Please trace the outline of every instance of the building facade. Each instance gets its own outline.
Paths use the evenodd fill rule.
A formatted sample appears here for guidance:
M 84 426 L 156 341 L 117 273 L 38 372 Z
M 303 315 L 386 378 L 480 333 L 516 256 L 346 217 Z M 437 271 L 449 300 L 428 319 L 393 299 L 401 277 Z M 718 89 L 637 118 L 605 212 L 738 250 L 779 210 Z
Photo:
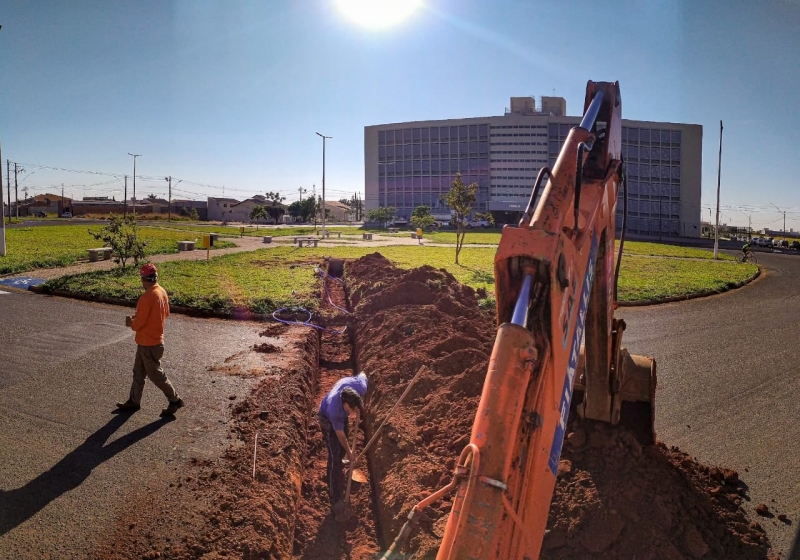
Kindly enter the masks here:
M 398 216 L 409 218 L 415 206 L 428 205 L 434 214 L 449 213 L 441 199 L 449 190 L 457 172 L 464 182 L 478 184 L 476 212 L 492 212 L 498 223 L 516 223 L 528 202 L 539 168 L 553 166 L 570 129 L 580 123 L 581 117 L 566 116 L 566 101 L 559 97 L 543 97 L 539 109 L 533 97 L 513 97 L 503 116 L 386 124 L 365 127 L 365 210 L 385 206 L 396 207 Z M 630 234 L 644 236 L 700 237 L 700 209 L 702 158 L 702 125 L 622 120 L 622 150 L 628 173 L 628 215 L 627 230 Z M 621 227 L 623 206 L 620 202 L 617 208 L 617 228 Z

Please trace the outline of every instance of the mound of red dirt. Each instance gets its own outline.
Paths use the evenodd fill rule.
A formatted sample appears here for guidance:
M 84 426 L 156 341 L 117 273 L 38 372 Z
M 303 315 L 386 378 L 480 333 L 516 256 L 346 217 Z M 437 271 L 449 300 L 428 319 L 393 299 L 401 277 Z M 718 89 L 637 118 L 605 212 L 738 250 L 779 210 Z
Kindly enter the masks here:
M 346 264 L 345 275 L 356 327 L 357 369 L 366 370 L 371 379 L 367 417 L 368 435 L 383 421 L 421 364 L 429 367 L 390 419 L 369 456 L 381 542 L 385 548 L 394 540 L 414 504 L 450 481 L 455 461 L 469 437 L 496 331 L 493 314 L 478 308 L 476 294 L 445 271 L 426 267 L 408 271 L 399 269 L 377 253 Z M 701 465 L 678 450 L 661 445 L 642 448 L 630 432 L 603 424 L 572 418 L 562 457 L 542 552 L 542 559 L 589 559 L 770 558 L 767 536 L 757 523 L 750 523 L 739 505 L 747 490 L 734 472 Z M 434 558 L 452 502 L 444 500 L 425 510 L 428 518 L 404 548 L 411 558 Z

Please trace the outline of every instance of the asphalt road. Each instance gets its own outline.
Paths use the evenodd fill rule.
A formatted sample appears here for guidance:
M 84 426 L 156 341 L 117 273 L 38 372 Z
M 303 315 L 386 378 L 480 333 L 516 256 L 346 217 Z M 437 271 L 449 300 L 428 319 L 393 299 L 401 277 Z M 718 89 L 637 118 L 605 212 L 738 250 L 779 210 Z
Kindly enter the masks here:
M 124 327 L 124 317 L 132 310 L 11 290 L 0 293 L 0 528 L 0 558 L 30 559 L 53 558 L 86 558 L 92 544 L 133 496 L 150 491 L 155 499 L 181 471 L 189 458 L 216 460 L 228 443 L 230 404 L 247 395 L 253 381 L 208 370 L 208 366 L 216 365 L 259 342 L 258 324 L 216 320 L 201 320 L 173 314 L 167 321 L 164 368 L 187 404 L 172 422 L 158 418 L 167 400 L 152 383 L 146 385 L 141 410 L 133 415 L 112 415 L 115 401 L 127 399 L 135 348 L 132 331 Z
M 798 346 L 800 339 L 800 258 L 790 254 L 758 253 L 759 265 L 763 265 L 764 275 L 749 286 L 718 296 L 645 308 L 621 308 L 616 314 L 628 323 L 622 342 L 632 353 L 652 356 L 657 360 L 656 430 L 658 439 L 669 445 L 677 446 L 703 463 L 735 469 L 749 489 L 749 500 L 744 506 L 766 529 L 775 549 L 787 552 L 800 520 L 800 425 L 797 420 L 800 377 Z M 773 518 L 760 518 L 753 510 L 760 503 L 767 504 L 772 512 L 786 514 L 791 521 L 791 526 Z

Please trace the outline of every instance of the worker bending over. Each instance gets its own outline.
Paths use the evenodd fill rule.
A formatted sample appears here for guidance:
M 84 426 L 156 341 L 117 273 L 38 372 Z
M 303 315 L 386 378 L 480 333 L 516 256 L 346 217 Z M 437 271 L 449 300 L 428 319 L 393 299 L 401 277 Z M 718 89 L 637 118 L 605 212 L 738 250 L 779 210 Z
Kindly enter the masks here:
M 349 417 L 357 408 L 363 413 L 363 398 L 366 394 L 368 383 L 366 374 L 362 372 L 357 375 L 340 379 L 323 399 L 319 408 L 319 422 L 328 452 L 327 471 L 327 482 L 331 506 L 342 500 L 344 476 L 343 469 L 343 461 L 344 455 L 350 461 L 355 461 L 354 456 L 348 442 L 349 428 Z

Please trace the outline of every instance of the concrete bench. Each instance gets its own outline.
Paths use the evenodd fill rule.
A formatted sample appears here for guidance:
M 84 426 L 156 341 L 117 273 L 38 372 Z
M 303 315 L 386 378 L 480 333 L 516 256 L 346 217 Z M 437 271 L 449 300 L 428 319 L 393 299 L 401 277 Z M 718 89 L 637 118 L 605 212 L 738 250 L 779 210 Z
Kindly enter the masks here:
M 184 251 L 194 251 L 196 246 L 196 242 L 194 241 L 178 241 L 178 250 L 179 252 Z
M 298 247 L 303 247 L 304 244 L 311 246 L 312 242 L 314 247 L 317 247 L 318 239 L 314 237 L 308 236 L 295 236 L 294 239 L 294 243 L 298 245 Z
M 368 233 L 363 233 L 362 235 L 362 239 L 365 240 L 372 240 L 372 235 L 374 234 Z
M 112 254 L 112 248 L 107 247 L 100 248 L 88 249 L 89 261 L 92 262 L 97 262 L 100 258 L 101 253 L 102 255 L 102 259 L 107 260 L 111 258 Z
M 329 239 L 332 233 L 336 233 L 338 238 L 341 238 L 341 233 L 340 231 L 336 232 L 327 231 L 326 229 L 324 237 Z M 320 235 L 322 235 L 321 232 Z
M 263 236 L 263 243 L 265 243 L 267 244 L 272 242 L 272 237 L 270 236 Z
M 388 228 L 388 232 L 391 233 L 399 233 L 399 228 L 390 228 L 392 227 Z

